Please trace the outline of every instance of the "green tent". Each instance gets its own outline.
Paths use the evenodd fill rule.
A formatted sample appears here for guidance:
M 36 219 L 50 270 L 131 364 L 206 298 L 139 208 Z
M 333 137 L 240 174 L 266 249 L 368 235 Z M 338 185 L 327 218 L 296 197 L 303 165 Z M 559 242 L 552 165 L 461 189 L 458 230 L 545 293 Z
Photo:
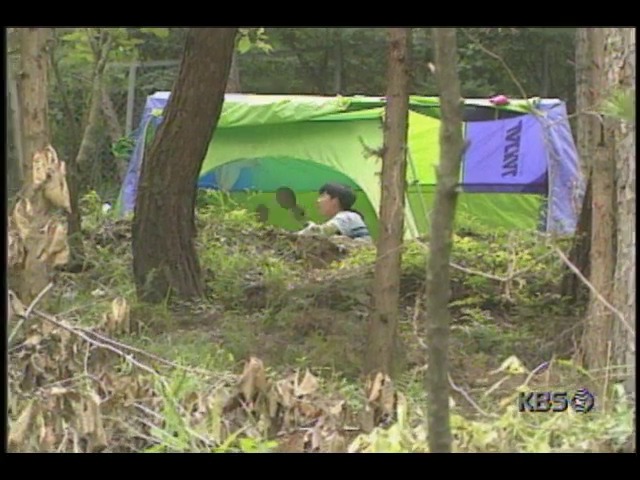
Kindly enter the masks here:
M 319 187 L 327 182 L 338 182 L 352 186 L 357 194 L 356 209 L 363 213 L 373 235 L 377 237 L 381 162 L 378 153 L 383 145 L 383 122 L 385 99 L 368 97 L 325 97 L 258 95 L 227 95 L 220 120 L 203 163 L 199 186 L 229 193 L 237 202 L 252 211 L 259 211 L 268 222 L 292 230 L 300 229 L 307 220 L 321 222 L 314 205 Z M 546 212 L 548 185 L 559 173 L 564 177 L 577 175 L 575 148 L 569 130 L 570 148 L 566 148 L 566 130 L 561 135 L 548 133 L 566 129 L 566 111 L 561 101 L 534 100 L 513 101 L 506 107 L 496 107 L 486 100 L 465 101 L 465 138 L 469 144 L 463 160 L 458 213 L 490 227 L 534 229 L 539 225 L 540 214 Z M 405 220 L 407 238 L 428 232 L 428 217 L 434 197 L 436 180 L 436 166 L 439 160 L 439 100 L 431 97 L 411 97 L 409 114 L 407 190 Z M 160 92 L 149 97 L 137 135 L 137 143 L 121 193 L 120 209 L 124 212 L 133 211 L 140 168 L 149 141 L 162 118 L 162 111 L 169 98 L 169 92 Z M 283 207 L 276 193 L 285 187 L 295 192 L 297 208 Z M 569 215 L 561 208 L 557 209 L 565 230 L 575 227 L 575 215 Z M 504 176 L 505 162 L 518 163 L 518 175 Z M 559 129 L 549 113 L 559 108 L 563 119 Z M 549 161 L 558 151 L 562 156 L 559 162 Z M 515 152 L 517 142 L 518 155 L 504 153 L 510 148 Z M 548 205 L 563 203 L 561 199 Z M 550 167 L 560 163 L 560 169 Z

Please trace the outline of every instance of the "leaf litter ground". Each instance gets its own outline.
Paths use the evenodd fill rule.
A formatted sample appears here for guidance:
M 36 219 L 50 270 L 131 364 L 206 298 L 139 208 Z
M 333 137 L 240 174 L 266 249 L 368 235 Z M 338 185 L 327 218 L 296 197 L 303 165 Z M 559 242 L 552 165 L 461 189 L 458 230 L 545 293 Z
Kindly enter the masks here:
M 199 253 L 210 290 L 207 300 L 151 306 L 136 303 L 130 276 L 130 224 L 91 216 L 86 223 L 87 267 L 82 274 L 59 274 L 51 294 L 24 322 L 10 345 L 10 448 L 22 451 L 297 451 L 426 451 L 424 375 L 426 368 L 422 298 L 426 246 L 416 241 L 403 248 L 401 341 L 404 372 L 394 382 L 387 377 L 361 378 L 360 367 L 364 348 L 375 252 L 371 248 L 320 239 L 300 239 L 287 233 L 251 222 L 247 215 L 233 211 L 221 214 L 205 210 L 199 215 Z M 624 412 L 594 429 L 594 438 L 586 441 L 567 433 L 562 441 L 550 436 L 533 444 L 525 434 L 505 434 L 524 421 L 532 436 L 541 427 L 513 413 L 518 387 L 549 390 L 596 387 L 603 379 L 556 358 L 569 358 L 580 328 L 575 308 L 557 294 L 559 263 L 534 241 L 517 239 L 500 244 L 485 233 L 456 237 L 452 289 L 451 397 L 456 451 L 527 451 L 527 442 L 542 451 L 607 451 L 619 449 L 625 438 Z M 492 279 L 520 269 L 525 272 L 507 283 Z

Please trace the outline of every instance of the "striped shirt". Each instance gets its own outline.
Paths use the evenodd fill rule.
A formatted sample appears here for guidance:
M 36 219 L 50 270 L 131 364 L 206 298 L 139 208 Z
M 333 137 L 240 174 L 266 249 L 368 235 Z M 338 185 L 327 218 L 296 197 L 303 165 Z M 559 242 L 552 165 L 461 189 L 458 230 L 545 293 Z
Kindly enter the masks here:
M 354 239 L 371 240 L 371 237 L 368 228 L 358 213 L 347 211 L 341 211 L 324 224 L 318 225 L 311 223 L 299 233 L 302 234 L 325 234 L 329 235 L 338 234 Z

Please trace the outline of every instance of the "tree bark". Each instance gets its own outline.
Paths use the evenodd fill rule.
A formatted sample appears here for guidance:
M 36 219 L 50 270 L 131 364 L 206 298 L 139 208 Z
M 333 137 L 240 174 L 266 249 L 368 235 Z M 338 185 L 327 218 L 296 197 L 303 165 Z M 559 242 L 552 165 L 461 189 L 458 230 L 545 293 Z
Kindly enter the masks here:
M 203 295 L 204 289 L 194 243 L 196 233 L 195 220 L 195 202 L 200 169 L 221 112 L 232 59 L 237 28 L 194 28 L 189 31 L 178 77 L 164 115 L 164 119 L 152 144 L 148 156 L 143 162 L 133 225 L 133 267 L 138 296 L 144 301 L 160 302 L 172 292 L 185 299 Z
M 230 69 L 229 78 L 227 83 L 226 92 L 229 93 L 241 93 L 241 86 L 239 66 L 238 59 L 238 55 L 235 50 L 232 57 L 232 61 Z
M 431 453 L 450 452 L 452 447 L 452 439 L 449 420 L 448 348 L 449 344 L 450 315 L 448 309 L 450 290 L 449 265 L 452 247 L 453 223 L 457 201 L 457 190 L 463 149 L 461 92 L 457 69 L 457 50 L 456 31 L 452 28 L 434 28 L 435 67 L 441 107 L 440 156 L 436 196 L 431 218 L 431 231 L 430 250 L 427 273 L 426 298 L 427 312 L 428 369 L 426 377 L 428 400 L 428 435 L 429 449 Z
M 67 180 L 71 204 L 71 212 L 68 216 L 70 259 L 65 268 L 70 271 L 81 271 L 84 261 L 84 249 L 81 232 L 81 218 L 79 208 L 79 200 L 82 193 L 81 185 L 83 177 L 82 172 L 90 168 L 89 162 L 92 155 L 96 152 L 100 129 L 100 122 L 102 113 L 104 72 L 106 68 L 112 44 L 112 39 L 110 34 L 106 29 L 102 29 L 97 44 L 94 45 L 95 61 L 89 109 L 87 116 L 87 121 L 76 157 L 68 163 L 68 173 Z
M 617 244 L 616 265 L 614 273 L 614 304 L 635 333 L 636 327 L 635 305 L 636 301 L 636 257 L 635 230 L 636 210 L 635 206 L 636 194 L 636 135 L 635 121 L 610 118 L 607 123 L 607 136 L 615 142 L 615 153 L 617 176 Z M 635 55 L 636 49 L 635 28 L 607 28 L 605 34 L 607 53 L 605 59 L 605 69 L 608 85 L 613 88 L 621 88 L 627 91 L 635 91 L 636 80 L 635 69 Z M 626 389 L 631 401 L 635 405 L 636 392 L 635 387 L 635 336 L 617 318 L 614 322 L 613 337 L 613 355 L 612 364 L 629 366 L 622 371 Z M 635 450 L 635 431 L 632 440 L 633 444 L 629 450 Z
M 576 83 L 576 110 L 578 114 L 576 120 L 576 140 L 581 170 L 586 182 L 586 189 L 578 221 L 575 238 L 569 256 L 570 261 L 575 265 L 586 278 L 590 278 L 590 247 L 592 230 L 591 226 L 592 214 L 592 187 L 591 180 L 592 163 L 591 156 L 592 150 L 590 142 L 592 120 L 587 112 L 594 110 L 594 104 L 596 89 L 592 87 L 592 82 L 597 79 L 597 74 L 594 70 L 590 28 L 577 28 L 576 33 L 576 53 L 575 57 L 576 71 L 575 77 Z M 582 300 L 583 296 L 588 295 L 588 290 L 579 278 L 571 269 L 567 268 L 563 278 L 561 290 L 563 295 L 571 298 L 576 302 Z
M 374 300 L 374 309 L 370 318 L 368 337 L 368 347 L 365 362 L 366 373 L 381 372 L 392 376 L 399 308 L 399 287 L 401 260 L 401 248 L 403 239 L 408 119 L 408 97 L 409 73 L 407 68 L 410 42 L 410 28 L 390 28 L 389 33 L 389 52 L 387 102 L 385 115 L 383 161 L 381 177 L 382 185 L 380 208 L 380 236 L 378 242 L 373 296 Z
M 590 280 L 594 287 L 610 304 L 613 300 L 613 280 L 615 264 L 616 246 L 615 185 L 615 145 L 596 116 L 590 114 L 590 150 L 593 154 L 592 189 L 592 227 L 590 259 Z M 605 369 L 609 363 L 610 342 L 612 330 L 612 313 L 595 295 L 591 294 L 582 341 L 583 366 L 590 369 Z M 594 106 L 600 105 L 605 98 L 604 51 L 604 28 L 589 28 L 590 43 L 592 46 L 593 78 L 592 82 Z
M 52 36 L 52 28 L 20 28 L 20 37 L 21 71 L 18 77 L 18 88 L 20 104 L 20 112 L 23 153 L 22 161 L 25 185 L 32 182 L 32 160 L 36 152 L 44 149 L 49 143 L 48 108 L 48 78 L 49 74 L 48 51 L 48 44 Z
M 106 121 L 107 129 L 109 137 L 112 143 L 118 142 L 124 136 L 124 130 L 119 121 L 117 112 L 113 104 L 113 102 L 106 86 L 103 81 L 102 88 L 102 113 Z
M 342 27 L 333 28 L 334 34 L 334 61 L 335 65 L 334 76 L 334 90 L 336 95 L 340 95 L 344 89 L 343 84 L 343 77 L 344 59 L 343 50 Z

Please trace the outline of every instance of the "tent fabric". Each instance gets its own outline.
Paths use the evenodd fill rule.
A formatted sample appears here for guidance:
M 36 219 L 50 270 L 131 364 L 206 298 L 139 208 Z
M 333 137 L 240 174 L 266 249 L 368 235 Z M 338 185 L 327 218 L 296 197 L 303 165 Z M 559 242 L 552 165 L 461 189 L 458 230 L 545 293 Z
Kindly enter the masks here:
M 218 125 L 202 165 L 199 186 L 234 193 L 238 199 L 241 192 L 273 192 L 285 186 L 299 193 L 315 193 L 321 184 L 332 180 L 347 183 L 363 194 L 363 201 L 369 201 L 375 218 L 379 207 L 381 162 L 376 153 L 383 145 L 383 123 L 385 99 L 378 97 L 329 97 L 227 94 Z M 464 133 L 467 144 L 460 180 L 462 210 L 511 228 L 528 228 L 536 224 L 542 198 L 550 195 L 546 229 L 569 234 L 575 229 L 577 214 L 569 204 L 581 195 L 577 155 L 566 116 L 566 108 L 560 100 L 546 99 L 516 100 L 505 106 L 495 107 L 486 99 L 465 100 L 464 109 Z M 439 155 L 439 101 L 437 97 L 411 96 L 410 100 L 406 212 L 405 224 L 409 238 L 428 230 L 427 218 L 432 201 Z M 149 97 L 136 137 L 136 145 L 121 193 L 120 208 L 124 214 L 133 211 L 145 144 L 161 120 L 162 111 L 169 99 L 169 92 L 159 92 Z M 480 213 L 474 204 L 482 205 Z

